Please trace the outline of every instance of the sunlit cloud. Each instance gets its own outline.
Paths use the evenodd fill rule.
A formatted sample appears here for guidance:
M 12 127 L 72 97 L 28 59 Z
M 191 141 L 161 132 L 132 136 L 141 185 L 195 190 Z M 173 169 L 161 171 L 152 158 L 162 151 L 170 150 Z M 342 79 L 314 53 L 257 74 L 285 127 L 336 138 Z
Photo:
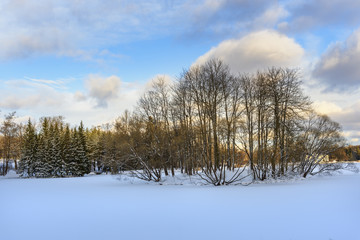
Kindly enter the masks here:
M 272 30 L 265 30 L 263 31 L 255 32 L 238 39 L 233 39 L 224 41 L 196 60 L 195 64 L 202 64 L 210 59 L 215 58 L 220 59 L 227 63 L 234 72 L 252 72 L 270 67 L 297 67 L 302 63 L 302 59 L 304 54 L 304 50 L 295 40 L 277 32 Z
M 342 111 L 342 108 L 336 104 L 332 102 L 324 101 L 315 101 L 313 104 L 314 110 L 315 108 L 317 112 L 321 114 L 327 114 L 325 115 L 336 113 L 338 113 Z

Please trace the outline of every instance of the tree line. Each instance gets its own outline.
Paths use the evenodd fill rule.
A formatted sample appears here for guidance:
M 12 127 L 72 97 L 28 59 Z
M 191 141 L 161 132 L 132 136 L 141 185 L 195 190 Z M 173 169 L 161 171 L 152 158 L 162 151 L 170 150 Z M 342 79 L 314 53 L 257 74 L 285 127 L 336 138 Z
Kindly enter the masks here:
M 339 148 L 335 151 L 333 152 L 329 155 L 329 159 L 332 161 L 340 161 L 338 160 L 345 161 L 356 161 L 360 160 L 360 145 L 356 146 L 353 146 L 349 145 L 351 146 L 346 146 Z
M 145 180 L 160 181 L 163 174 L 174 175 L 177 169 L 189 175 L 198 174 L 207 182 L 216 185 L 236 183 L 249 176 L 255 180 L 284 177 L 291 175 L 299 175 L 304 177 L 321 172 L 334 170 L 339 166 L 326 162 L 328 156 L 344 145 L 340 125 L 324 115 L 317 114 L 311 107 L 311 101 L 302 91 L 299 73 L 296 69 L 272 68 L 252 74 L 233 74 L 228 66 L 219 60 L 211 60 L 202 65 L 193 66 L 185 70 L 175 83 L 167 83 L 164 78 L 155 79 L 150 89 L 141 96 L 134 111 L 126 111 L 111 125 L 89 129 L 84 129 L 82 125 L 71 129 L 59 119 L 45 118 L 41 119 L 41 128 L 37 130 L 29 120 L 22 137 L 20 164 L 19 171 L 25 176 L 45 177 L 50 176 L 80 176 L 91 171 L 118 173 L 124 170 L 129 170 L 136 176 Z

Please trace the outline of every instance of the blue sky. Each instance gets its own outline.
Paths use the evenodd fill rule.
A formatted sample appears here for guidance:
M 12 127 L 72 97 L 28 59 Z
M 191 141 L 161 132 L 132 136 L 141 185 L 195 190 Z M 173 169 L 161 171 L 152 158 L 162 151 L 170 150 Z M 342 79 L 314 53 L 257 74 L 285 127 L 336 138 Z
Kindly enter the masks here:
M 319 112 L 327 114 L 342 125 L 346 136 L 352 144 L 360 143 L 360 30 L 360 1 L 348 0 L 328 0 L 309 1 L 303 0 L 283 1 L 261 0 L 151 0 L 147 1 L 113 0 L 0 0 L 0 109 L 2 115 L 15 110 L 20 121 L 30 117 L 36 119 L 42 116 L 63 115 L 70 124 L 78 124 L 82 119 L 88 127 L 112 121 L 126 109 L 133 107 L 150 80 L 160 75 L 173 80 L 181 73 L 182 69 L 214 57 L 219 58 L 228 63 L 234 72 L 250 72 L 272 66 L 296 67 L 301 69 L 305 92 L 314 100 L 314 106 Z

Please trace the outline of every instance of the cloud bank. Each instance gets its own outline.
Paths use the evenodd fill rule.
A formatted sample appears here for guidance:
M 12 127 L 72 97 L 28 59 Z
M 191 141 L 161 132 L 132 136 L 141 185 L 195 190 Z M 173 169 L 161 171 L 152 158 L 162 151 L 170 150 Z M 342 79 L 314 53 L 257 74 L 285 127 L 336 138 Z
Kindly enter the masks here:
M 160 35 L 196 40 L 204 36 L 236 36 L 240 31 L 249 28 L 253 19 L 257 18 L 270 20 L 274 18 L 278 11 L 269 11 L 269 8 L 276 4 L 276 0 L 227 0 L 173 1 L 141 0 L 137 1 L 125 0 L 106 1 L 98 0 L 89 1 L 83 0 L 65 0 L 61 1 L 55 0 L 4 0 L 0 2 L 1 17 L 0 26 L 2 33 L 0 40 L 0 59 L 4 60 L 24 58 L 33 56 L 46 55 L 68 56 L 88 60 L 95 56 L 99 58 L 103 50 L 109 51 L 108 47 L 117 44 L 137 40 L 156 38 Z M 110 57 L 120 53 L 109 53 Z
M 184 38 L 196 41 L 208 38 L 226 39 L 235 38 L 242 34 L 266 28 L 276 28 L 281 32 L 299 33 L 322 26 L 331 24 L 336 27 L 355 26 L 360 22 L 360 16 L 357 11 L 360 7 L 360 2 L 351 0 L 337 0 L 329 1 L 325 0 L 311 1 L 304 0 L 290 1 L 262 0 L 204 0 L 194 1 L 190 0 L 178 1 L 141 0 L 137 1 L 125 0 L 104 1 L 68 0 L 4 0 L 0 2 L 1 17 L 0 26 L 2 33 L 0 40 L 0 59 L 4 60 L 42 55 L 68 56 L 88 60 L 94 57 L 101 58 L 102 51 L 109 51 L 109 47 L 121 43 L 137 40 L 151 39 L 160 36 L 171 36 L 178 39 Z M 118 55 L 118 52 L 110 53 L 109 56 Z

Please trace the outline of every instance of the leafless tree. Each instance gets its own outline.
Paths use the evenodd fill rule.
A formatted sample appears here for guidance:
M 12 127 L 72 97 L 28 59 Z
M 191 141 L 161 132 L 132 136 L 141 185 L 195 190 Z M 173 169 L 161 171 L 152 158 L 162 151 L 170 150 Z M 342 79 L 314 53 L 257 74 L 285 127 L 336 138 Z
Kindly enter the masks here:
M 297 166 L 295 170 L 304 177 L 307 177 L 309 174 L 313 175 L 325 171 L 338 169 L 339 165 L 329 164 L 326 161 L 329 155 L 341 147 L 343 147 L 345 141 L 340 132 L 341 128 L 339 124 L 332 121 L 327 115 L 319 115 L 313 112 L 312 112 L 302 121 L 301 132 L 296 140 Z
M 239 180 L 243 172 L 241 155 L 236 147 L 236 132 L 239 126 L 240 112 L 241 114 L 240 102 L 241 96 L 240 89 L 240 85 L 236 78 L 230 72 L 229 67 L 219 60 L 211 60 L 201 66 L 192 66 L 184 75 L 182 81 L 188 92 L 191 97 L 190 104 L 193 108 L 192 121 L 196 126 L 195 131 L 195 138 L 198 143 L 198 152 L 197 156 L 200 160 L 199 165 L 202 170 L 201 176 L 208 182 L 217 185 L 229 184 Z M 226 168 L 234 170 L 236 164 L 238 169 L 229 176 Z
M 19 126 L 14 121 L 16 112 L 13 112 L 6 115 L 4 120 L 2 124 L 1 125 L 0 131 L 3 136 L 2 137 L 2 154 L 3 162 L 2 171 L 2 175 L 6 175 L 8 171 L 9 167 L 9 160 L 13 160 L 15 164 L 15 169 L 17 169 L 17 158 L 19 157 L 20 147 L 20 142 L 18 138 L 19 130 Z

